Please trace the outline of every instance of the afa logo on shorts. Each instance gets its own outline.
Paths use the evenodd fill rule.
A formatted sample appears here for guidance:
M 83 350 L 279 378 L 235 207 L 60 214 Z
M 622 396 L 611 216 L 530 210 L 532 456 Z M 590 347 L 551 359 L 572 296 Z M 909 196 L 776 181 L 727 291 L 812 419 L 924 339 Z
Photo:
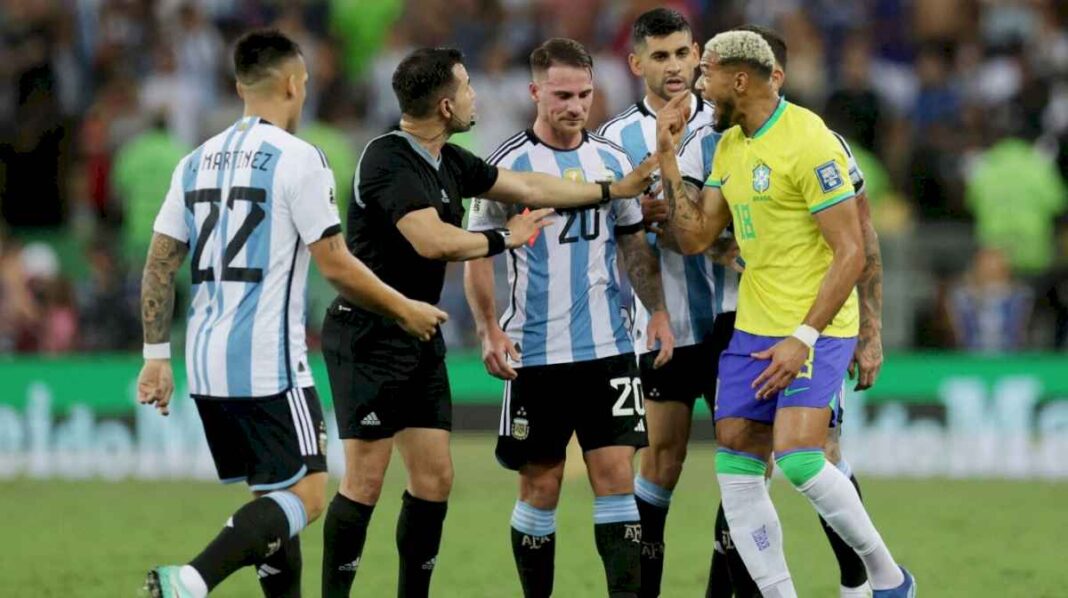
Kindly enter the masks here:
M 524 408 L 521 407 L 518 411 L 516 417 L 512 420 L 511 435 L 515 440 L 525 440 L 529 435 L 529 422 L 526 418 L 527 414 Z
M 753 169 L 753 190 L 759 193 L 764 193 L 769 189 L 770 183 L 771 169 L 765 164 L 761 162 Z
M 837 164 L 833 160 L 816 167 L 815 172 L 823 193 L 827 193 L 843 185 L 844 181 L 840 174 Z

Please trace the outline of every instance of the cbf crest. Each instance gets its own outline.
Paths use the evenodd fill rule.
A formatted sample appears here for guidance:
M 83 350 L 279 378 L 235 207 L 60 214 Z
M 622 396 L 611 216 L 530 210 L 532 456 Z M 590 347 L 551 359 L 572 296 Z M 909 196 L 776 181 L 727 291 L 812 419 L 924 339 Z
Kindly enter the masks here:
M 753 189 L 758 193 L 764 193 L 770 188 L 770 183 L 771 169 L 765 164 L 761 162 L 753 169 Z
M 512 421 L 511 432 L 512 437 L 517 440 L 525 440 L 529 435 L 529 422 L 526 417 L 527 413 L 523 407 L 520 407 L 515 417 Z

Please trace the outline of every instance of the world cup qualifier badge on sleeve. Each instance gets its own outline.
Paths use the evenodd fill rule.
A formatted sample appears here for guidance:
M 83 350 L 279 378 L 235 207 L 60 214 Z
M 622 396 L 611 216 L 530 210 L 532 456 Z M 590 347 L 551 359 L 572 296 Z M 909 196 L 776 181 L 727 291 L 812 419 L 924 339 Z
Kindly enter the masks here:
M 843 179 L 840 175 L 837 164 L 833 160 L 816 167 L 815 171 L 823 193 L 827 193 L 839 187 L 844 183 Z

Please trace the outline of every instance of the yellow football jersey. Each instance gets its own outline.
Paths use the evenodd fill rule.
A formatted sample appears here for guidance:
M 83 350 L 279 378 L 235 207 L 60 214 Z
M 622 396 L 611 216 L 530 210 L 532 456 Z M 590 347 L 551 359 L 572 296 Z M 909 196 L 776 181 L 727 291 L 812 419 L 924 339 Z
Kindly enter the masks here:
M 706 185 L 720 188 L 731 210 L 735 236 L 746 268 L 740 284 L 736 328 L 752 334 L 767 336 L 788 336 L 800 325 L 814 302 L 833 255 L 818 226 L 813 214 L 854 197 L 844 149 L 817 114 L 781 99 L 779 104 L 767 122 L 750 137 L 746 137 L 740 126 L 733 127 L 723 134 L 715 153 L 712 170 Z M 838 337 L 857 336 L 859 317 L 857 295 L 855 289 L 823 334 Z

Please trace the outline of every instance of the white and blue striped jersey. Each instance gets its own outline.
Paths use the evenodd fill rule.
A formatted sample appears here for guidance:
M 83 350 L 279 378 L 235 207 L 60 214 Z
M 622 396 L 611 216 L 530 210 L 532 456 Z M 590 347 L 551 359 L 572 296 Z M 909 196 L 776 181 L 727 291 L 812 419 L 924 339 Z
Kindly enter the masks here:
M 722 291 L 717 285 L 717 280 L 726 281 L 726 269 L 716 264 L 706 256 L 685 256 L 663 247 L 658 247 L 665 300 L 676 342 L 676 347 L 690 346 L 703 341 L 711 334 Z M 643 100 L 601 126 L 599 134 L 623 147 L 634 164 L 639 163 L 656 149 L 656 115 Z M 694 95 L 691 102 L 688 132 L 710 123 L 713 116 L 713 106 Z M 647 328 L 648 313 L 635 296 L 633 301 L 635 306 L 633 322 L 635 338 L 640 338 Z M 638 353 L 648 352 L 645 342 L 636 342 Z M 649 234 L 650 243 L 656 243 L 655 235 Z
M 510 302 L 500 320 L 502 329 L 518 347 L 521 357 L 514 367 L 535 366 L 589 361 L 633 352 L 627 314 L 623 305 L 618 277 L 616 234 L 641 231 L 642 214 L 637 198 L 602 203 L 582 209 L 559 210 L 548 218 L 552 221 L 531 242 L 507 252 Z M 516 171 L 541 172 L 580 182 L 623 178 L 633 166 L 622 148 L 597 135 L 586 133 L 580 146 L 573 150 L 561 150 L 543 144 L 530 129 L 507 139 L 490 158 L 489 163 Z M 525 208 L 480 198 L 473 201 L 467 229 L 477 231 L 504 227 L 510 217 Z
M 709 123 L 692 130 L 684 139 L 680 147 L 678 161 L 680 172 L 684 181 L 702 189 L 711 172 L 713 154 L 721 134 L 715 131 L 713 124 Z M 734 270 L 717 265 L 714 270 L 717 293 L 715 309 L 717 314 L 737 310 L 739 273 Z M 848 144 L 842 136 L 832 131 L 841 144 L 847 156 L 850 178 L 858 195 L 864 191 L 863 174 Z M 724 231 L 724 236 L 730 236 L 730 232 Z
M 310 253 L 306 246 L 340 231 L 332 173 L 323 154 L 317 148 L 256 117 L 244 117 L 179 161 L 153 230 L 188 244 L 191 250 L 192 290 L 188 316 L 185 357 L 191 395 L 228 398 L 269 396 L 313 384 L 305 342 L 305 299 Z
M 678 153 L 678 164 L 683 180 L 701 190 L 711 171 L 712 159 L 721 134 L 715 131 L 711 122 L 691 130 L 681 143 Z M 716 290 L 713 309 L 715 314 L 736 311 L 740 276 L 737 271 L 719 264 L 714 264 L 712 271 Z M 726 229 L 720 236 L 730 238 L 733 234 Z

